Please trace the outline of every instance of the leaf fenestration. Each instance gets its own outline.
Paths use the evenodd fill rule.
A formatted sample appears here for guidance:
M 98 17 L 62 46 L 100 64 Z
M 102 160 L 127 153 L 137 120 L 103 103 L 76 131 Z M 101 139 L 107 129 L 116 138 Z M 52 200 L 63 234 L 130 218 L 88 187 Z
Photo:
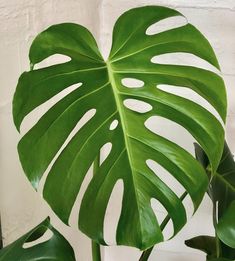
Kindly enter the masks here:
M 109 198 L 117 181 L 122 178 L 124 184 L 123 203 L 116 234 L 117 243 L 145 249 L 163 240 L 162 232 L 150 203 L 152 198 L 157 199 L 164 207 L 172 219 L 175 235 L 186 222 L 186 213 L 182 202 L 169 186 L 162 181 L 147 165 L 146 161 L 150 159 L 155 161 L 168 171 L 174 178 L 178 180 L 189 194 L 196 209 L 199 205 L 207 188 L 208 180 L 202 167 L 190 154 L 177 144 L 148 130 L 144 125 L 148 118 L 156 115 L 173 121 L 185 128 L 201 145 L 209 157 L 213 170 L 217 168 L 222 152 L 224 137 L 223 127 L 213 114 L 194 102 L 159 89 L 156 85 L 165 84 L 175 85 L 175 88 L 186 87 L 196 92 L 210 103 L 218 112 L 224 121 L 226 114 L 226 95 L 223 80 L 215 73 L 199 68 L 188 66 L 152 64 L 151 57 L 161 54 L 179 52 L 190 53 L 203 59 L 219 69 L 218 62 L 209 43 L 196 28 L 189 24 L 153 35 L 147 35 L 146 31 L 150 25 L 169 17 L 182 16 L 179 12 L 168 8 L 156 6 L 148 6 L 129 10 L 120 17 L 114 26 L 112 47 L 108 61 L 104 61 L 90 32 L 82 26 L 69 23 L 52 26 L 37 36 L 30 49 L 30 63 L 35 64 L 54 54 L 62 54 L 71 57 L 71 61 L 23 73 L 19 80 L 13 103 L 14 121 L 18 129 L 25 116 L 52 97 L 71 85 L 78 83 L 82 85 L 64 97 L 47 111 L 19 142 L 18 150 L 23 168 L 28 178 L 36 189 L 44 173 L 70 134 L 86 112 L 95 108 L 95 115 L 77 131 L 53 163 L 46 180 L 43 193 L 44 197 L 58 216 L 67 224 L 73 206 L 86 173 L 103 145 L 110 142 L 112 146 L 111 152 L 100 167 L 98 172 L 92 179 L 83 197 L 79 217 L 79 228 L 94 240 L 105 244 L 103 233 L 104 218 Z M 128 109 L 124 104 L 129 98 L 148 104 L 150 109 L 145 112 L 139 112 Z M 136 88 L 127 88 L 121 81 L 126 78 L 133 78 L 142 81 L 143 85 Z M 119 122 L 116 128 L 110 131 L 110 125 L 115 120 Z

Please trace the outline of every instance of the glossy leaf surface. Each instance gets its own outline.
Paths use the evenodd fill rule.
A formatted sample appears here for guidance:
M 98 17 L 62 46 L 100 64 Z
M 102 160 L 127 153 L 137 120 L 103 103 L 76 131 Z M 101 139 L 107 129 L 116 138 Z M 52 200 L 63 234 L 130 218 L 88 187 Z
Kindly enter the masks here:
M 75 261 L 74 253 L 72 248 L 63 236 L 56 230 L 50 225 L 49 219 L 46 220 L 26 234 L 1 250 L 0 251 L 0 261 L 27 261 L 44 260 L 48 261 L 52 260 L 65 261 Z M 51 238 L 43 242 L 36 244 L 33 241 L 38 239 L 42 237 L 47 230 L 50 230 L 53 234 Z M 25 247 L 24 243 L 34 243 L 32 246 Z
M 235 248 L 235 199 L 229 206 L 227 210 L 226 210 L 224 214 L 220 219 L 217 226 L 217 233 L 220 239 L 227 245 L 232 248 Z
M 156 6 L 149 6 L 129 10 L 119 18 L 114 27 L 112 48 L 107 63 L 103 60 L 93 37 L 86 28 L 75 24 L 63 24 L 52 26 L 37 36 L 30 49 L 30 62 L 34 65 L 55 54 L 61 54 L 72 58 L 69 62 L 23 73 L 19 80 L 13 103 L 14 122 L 18 128 L 26 115 L 45 102 L 71 85 L 81 83 L 82 85 L 68 94 L 48 110 L 22 139 L 19 144 L 18 149 L 23 168 L 30 182 L 37 188 L 43 174 L 77 124 L 88 111 L 94 115 L 71 138 L 53 163 L 46 180 L 44 188 L 44 197 L 58 216 L 67 223 L 82 182 L 89 168 L 102 147 L 108 142 L 112 143 L 111 151 L 88 186 L 82 201 L 79 217 L 79 227 L 87 235 L 100 243 L 105 244 L 103 230 L 105 213 L 111 193 L 118 180 L 122 180 L 124 188 L 121 213 L 116 232 L 117 243 L 145 249 L 163 240 L 163 235 L 150 203 L 152 199 L 157 199 L 164 207 L 172 219 L 175 235 L 186 222 L 185 209 L 180 199 L 169 186 L 165 183 L 147 166 L 146 161 L 150 159 L 159 164 L 178 180 L 189 194 L 196 209 L 200 203 L 207 187 L 208 180 L 202 167 L 190 154 L 178 145 L 146 128 L 145 123 L 151 116 L 160 116 L 181 125 L 199 142 L 208 155 L 213 169 L 216 170 L 222 153 L 224 134 L 223 127 L 213 115 L 201 106 L 187 99 L 164 91 L 156 87 L 161 84 L 173 85 L 176 89 L 182 86 L 193 90 L 209 102 L 218 112 L 224 121 L 226 114 L 226 96 L 223 80 L 213 72 L 191 66 L 168 65 L 159 63 L 155 64 L 150 61 L 153 56 L 170 53 L 183 52 L 192 54 L 219 68 L 215 55 L 209 43 L 196 28 L 190 24 L 153 35 L 147 35 L 146 30 L 153 24 L 167 18 L 182 15 L 175 10 Z M 145 103 L 148 108 L 145 112 L 139 112 L 125 105 L 128 100 Z M 133 89 L 126 87 L 123 83 L 124 78 L 135 78 L 144 84 Z M 115 129 L 109 128 L 115 120 L 118 124 Z

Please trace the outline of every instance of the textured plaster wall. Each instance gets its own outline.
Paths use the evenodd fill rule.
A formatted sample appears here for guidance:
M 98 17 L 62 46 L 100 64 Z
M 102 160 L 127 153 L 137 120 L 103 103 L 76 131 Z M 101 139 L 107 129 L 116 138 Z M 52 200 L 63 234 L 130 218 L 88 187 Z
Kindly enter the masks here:
M 57 0 L 38 1 L 34 0 L 0 0 L 0 119 L 0 209 L 3 226 L 4 243 L 6 244 L 14 240 L 20 235 L 39 222 L 47 215 L 52 213 L 46 203 L 43 202 L 39 195 L 31 188 L 23 174 L 19 163 L 16 148 L 19 136 L 14 127 L 11 115 L 11 101 L 19 74 L 29 68 L 27 55 L 29 47 L 36 34 L 52 24 L 63 22 L 75 22 L 80 23 L 88 27 L 98 40 L 104 55 L 107 56 L 110 45 L 112 28 L 115 21 L 120 14 L 129 8 L 147 4 L 163 5 L 176 8 L 186 16 L 190 22 L 199 28 L 210 41 L 218 56 L 221 66 L 223 76 L 227 85 L 229 105 L 227 128 L 227 138 L 230 146 L 235 152 L 235 141 L 234 137 L 235 123 L 234 117 L 235 111 L 235 93 L 234 89 L 235 77 L 235 0 L 141 0 L 119 0 L 113 1 L 85 0 L 81 1 L 69 0 L 65 1 Z M 183 246 L 183 241 L 187 238 L 204 233 L 213 234 L 210 215 L 211 211 L 210 201 L 206 198 L 197 213 L 175 239 L 157 246 L 149 261 L 157 260 L 176 261 L 202 261 L 205 255 Z M 77 260 L 87 261 L 91 260 L 90 253 L 90 243 L 88 239 L 76 230 L 76 214 L 71 220 L 72 229 L 67 228 L 52 214 L 52 221 L 54 225 L 64 231 L 66 236 L 77 250 Z M 174 126 L 168 122 L 160 121 L 158 131 L 167 137 L 176 141 L 192 152 L 192 139 L 183 132 L 181 128 Z M 105 261 L 136 261 L 140 254 L 138 250 L 122 247 L 105 247 L 103 253 Z M 110 232 L 116 224 L 115 214 L 120 208 L 119 200 L 121 196 L 119 184 L 115 189 L 112 199 L 113 207 L 108 207 L 106 222 L 105 236 L 112 241 L 114 235 Z M 190 202 L 187 200 L 187 208 L 191 208 Z M 176 63 L 179 58 L 175 57 Z M 164 133 L 160 132 L 164 128 Z

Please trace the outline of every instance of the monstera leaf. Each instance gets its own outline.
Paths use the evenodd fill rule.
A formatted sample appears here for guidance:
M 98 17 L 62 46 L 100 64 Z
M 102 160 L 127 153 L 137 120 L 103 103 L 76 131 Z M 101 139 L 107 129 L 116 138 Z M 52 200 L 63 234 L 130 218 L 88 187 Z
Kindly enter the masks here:
M 51 165 L 44 187 L 43 196 L 58 216 L 67 224 L 75 201 L 87 171 L 103 146 L 108 143 L 112 144 L 111 151 L 89 184 L 82 201 L 79 218 L 79 226 L 82 231 L 97 242 L 105 244 L 103 229 L 106 208 L 113 189 L 118 180 L 122 180 L 124 188 L 121 212 L 116 233 L 117 244 L 127 245 L 145 249 L 163 240 L 163 235 L 150 202 L 152 198 L 158 200 L 167 211 L 173 223 L 175 235 L 186 222 L 185 209 L 180 199 L 167 184 L 162 181 L 145 163 L 149 158 L 159 164 L 181 183 L 190 196 L 196 209 L 200 203 L 208 185 L 208 179 L 203 169 L 193 156 L 178 145 L 146 128 L 145 123 L 152 116 L 159 116 L 170 120 L 184 127 L 201 145 L 209 157 L 213 170 L 216 170 L 222 153 L 224 138 L 224 130 L 219 121 L 208 111 L 194 102 L 162 90 L 157 86 L 161 84 L 173 85 L 176 89 L 181 86 L 191 89 L 209 102 L 218 112 L 224 121 L 226 116 L 226 95 L 223 80 L 216 74 L 210 71 L 190 66 L 169 65 L 152 63 L 151 58 L 157 55 L 179 52 L 185 52 L 200 57 L 219 69 L 215 55 L 209 43 L 196 28 L 189 24 L 153 35 L 147 35 L 146 30 L 153 24 L 163 19 L 182 15 L 175 10 L 156 6 L 147 6 L 130 10 L 122 15 L 115 24 L 113 35 L 113 42 L 108 61 L 104 61 L 90 32 L 80 25 L 68 23 L 52 26 L 37 36 L 31 47 L 29 56 L 32 66 L 55 54 L 61 54 L 70 57 L 70 61 L 23 73 L 19 80 L 14 98 L 13 107 L 15 125 L 19 129 L 23 118 L 36 108 L 70 86 L 76 84 L 81 85 L 60 100 L 46 112 L 21 140 L 18 147 L 21 163 L 28 178 L 36 189 L 46 169 Z M 148 109 L 143 112 L 130 107 L 128 102 L 133 100 L 147 104 Z M 86 112 L 92 113 L 91 117 L 74 135 L 73 131 Z M 141 81 L 142 85 L 130 89 L 124 81 L 130 78 Z
M 72 248 L 62 235 L 56 230 L 52 227 L 48 218 L 40 224 L 29 232 L 17 240 L 1 250 L 0 251 L 0 261 L 9 261 L 18 260 L 22 261 L 37 260 L 44 260 L 48 261 L 52 260 L 69 261 L 75 261 L 75 256 Z M 53 234 L 51 238 L 46 241 L 39 243 L 35 245 L 34 241 L 41 238 L 49 229 Z M 25 247 L 25 243 L 34 243 L 34 245 Z

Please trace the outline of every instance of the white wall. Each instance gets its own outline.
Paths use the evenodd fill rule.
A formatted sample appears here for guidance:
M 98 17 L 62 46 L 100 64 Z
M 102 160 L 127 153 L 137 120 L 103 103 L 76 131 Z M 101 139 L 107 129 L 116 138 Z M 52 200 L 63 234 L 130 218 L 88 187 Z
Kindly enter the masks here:
M 99 1 L 85 0 L 81 1 L 69 0 L 65 1 L 57 0 L 38 1 L 26 0 L 0 0 L 0 69 L 0 176 L 0 209 L 2 218 L 4 238 L 6 244 L 12 241 L 42 220 L 50 211 L 38 194 L 34 192 L 24 176 L 19 163 L 16 148 L 19 136 L 14 127 L 11 114 L 11 101 L 19 75 L 23 71 L 28 69 L 28 50 L 31 42 L 35 35 L 51 24 L 68 21 L 80 23 L 88 27 L 98 39 L 104 54 L 106 57 L 110 45 L 112 26 L 119 15 L 129 8 L 147 4 L 153 4 L 174 7 L 186 15 L 189 21 L 199 28 L 210 41 L 218 56 L 222 68 L 223 76 L 227 85 L 229 105 L 227 128 L 227 138 L 230 146 L 235 152 L 235 141 L 234 137 L 235 123 L 234 117 L 235 111 L 235 92 L 233 88 L 235 81 L 235 0 L 229 0 L 138 0 L 121 0 L 111 1 L 107 0 Z M 182 241 L 198 234 L 208 233 L 212 235 L 213 231 L 211 223 L 211 206 L 207 197 L 197 213 L 175 239 L 158 245 L 149 260 L 186 261 L 201 261 L 205 259 L 203 254 L 185 247 Z M 63 230 L 76 248 L 78 260 L 90 261 L 90 243 L 88 239 L 76 230 L 76 218 L 72 219 L 73 229 L 66 228 L 53 215 L 52 221 L 55 225 Z M 140 251 L 125 247 L 105 247 L 103 252 L 105 261 L 133 261 L 138 259 Z M 172 132 L 168 123 L 162 123 L 163 128 L 168 130 L 165 134 L 181 143 L 192 151 L 190 136 L 182 141 L 182 130 L 178 129 Z M 115 224 L 115 219 L 113 213 L 116 209 L 109 209 L 107 220 L 108 224 Z M 114 205 L 119 204 L 114 199 Z

